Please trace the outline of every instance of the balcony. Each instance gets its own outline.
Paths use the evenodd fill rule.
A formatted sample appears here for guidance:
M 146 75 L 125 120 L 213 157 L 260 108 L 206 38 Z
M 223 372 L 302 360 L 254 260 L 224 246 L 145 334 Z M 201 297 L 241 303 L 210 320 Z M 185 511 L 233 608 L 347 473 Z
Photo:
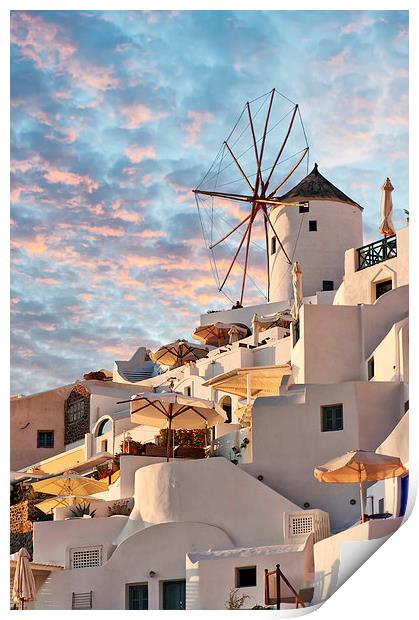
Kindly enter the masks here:
M 356 250 L 357 261 L 356 272 L 361 270 L 393 258 L 397 257 L 397 244 L 396 235 L 381 239 L 370 244 L 361 247 Z

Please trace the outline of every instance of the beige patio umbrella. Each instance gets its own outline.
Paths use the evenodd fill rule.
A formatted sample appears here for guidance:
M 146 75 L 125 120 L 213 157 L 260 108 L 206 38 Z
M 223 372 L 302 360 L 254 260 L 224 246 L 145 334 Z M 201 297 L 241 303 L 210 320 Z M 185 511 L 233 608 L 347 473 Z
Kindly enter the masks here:
M 250 331 L 247 326 L 239 323 L 227 323 L 218 322 L 211 324 L 198 326 L 195 330 L 192 336 L 193 338 L 202 342 L 205 344 L 219 347 L 229 343 L 229 333 L 232 328 L 236 328 L 238 335 L 238 339 L 244 338 L 250 335 Z
M 294 303 L 291 310 L 291 314 L 292 318 L 296 321 L 298 319 L 299 309 L 302 304 L 303 300 L 302 281 L 302 272 L 298 261 L 293 263 L 292 274 L 292 279 L 294 298 Z
M 179 339 L 172 343 L 162 346 L 153 353 L 150 356 L 153 362 L 174 368 L 182 365 L 186 362 L 195 361 L 207 356 L 208 354 L 208 348 L 201 345 L 196 345 L 185 340 Z
M 108 483 L 103 480 L 98 480 L 91 478 L 84 477 L 71 471 L 68 471 L 61 475 L 48 478 L 32 483 L 32 486 L 35 491 L 58 496 L 82 496 L 91 495 L 95 493 L 106 491 L 108 488 Z
M 395 234 L 392 219 L 392 209 L 393 211 L 392 195 L 393 187 L 389 178 L 387 177 L 382 187 L 381 214 L 381 220 L 379 230 L 385 237 L 390 236 Z
M 365 481 L 377 481 L 400 476 L 407 472 L 406 468 L 402 464 L 398 457 L 389 456 L 363 450 L 354 450 L 331 460 L 325 464 L 314 469 L 314 477 L 321 482 L 338 483 L 358 483 L 360 488 L 361 516 L 361 523 L 364 519 L 362 483 Z
M 35 582 L 30 564 L 30 558 L 29 553 L 26 548 L 22 547 L 19 551 L 18 554 L 13 585 L 12 594 L 13 600 L 21 605 L 21 609 L 24 609 L 25 602 L 36 600 L 36 591 Z
M 227 416 L 224 410 L 217 404 L 212 401 L 186 396 L 173 392 L 164 392 L 162 393 L 145 393 L 132 396 L 129 401 L 121 401 L 117 404 L 129 402 L 130 406 L 131 421 L 138 424 L 142 424 L 160 428 L 168 427 L 167 442 L 167 462 L 170 456 L 170 440 L 171 430 L 184 429 L 204 429 L 226 421 Z
M 58 496 L 46 499 L 39 503 L 35 505 L 38 509 L 42 510 L 46 514 L 52 513 L 55 508 L 61 507 L 65 507 L 74 506 L 81 503 L 100 502 L 106 501 L 101 498 L 98 498 L 86 495 L 82 496 L 78 495 L 72 495 L 70 496 Z

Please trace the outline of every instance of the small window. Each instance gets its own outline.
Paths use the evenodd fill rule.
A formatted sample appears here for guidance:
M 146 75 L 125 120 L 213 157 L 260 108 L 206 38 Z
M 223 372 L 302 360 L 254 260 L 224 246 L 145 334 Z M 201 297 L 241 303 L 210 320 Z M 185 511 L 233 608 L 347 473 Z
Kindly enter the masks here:
M 407 400 L 406 402 L 405 400 L 404 407 L 404 413 L 408 413 L 406 412 L 409 411 L 409 400 Z
M 250 567 L 246 567 L 236 568 L 236 588 L 253 587 L 257 585 L 256 574 L 256 566 L 252 566 Z
M 91 591 L 83 593 L 78 593 L 72 592 L 72 605 L 71 610 L 76 610 L 93 609 L 93 592 Z
M 112 422 L 110 419 L 106 419 L 101 422 L 98 429 L 97 434 L 98 437 L 103 435 L 108 432 L 112 430 Z
M 184 391 L 184 395 L 189 396 L 191 396 L 191 386 L 186 386 L 188 387 L 185 387 Z
M 108 446 L 108 441 L 106 440 L 102 440 L 101 445 L 101 451 L 103 452 L 107 452 Z
M 299 208 L 299 213 L 305 213 L 309 212 L 309 205 L 300 205 Z
M 334 284 L 333 280 L 323 280 L 323 291 L 333 291 L 334 289 Z
M 321 410 L 322 412 L 322 432 L 337 431 L 343 430 L 343 404 L 332 405 L 322 406 Z
M 312 232 L 317 231 L 317 220 L 310 220 L 309 223 L 309 231 Z
M 384 512 L 384 498 L 380 498 L 378 504 L 378 508 L 379 514 L 383 514 Z
M 128 586 L 128 609 L 133 610 L 148 610 L 148 584 L 133 584 Z
M 271 240 L 271 254 L 275 254 L 276 252 L 276 237 L 272 237 Z
M 54 431 L 38 431 L 37 438 L 37 447 L 40 448 L 53 448 L 54 446 Z
M 392 290 L 392 283 L 391 279 L 380 282 L 378 282 L 375 287 L 376 291 L 376 299 L 377 299 L 384 294 L 389 291 Z
M 373 356 L 368 360 L 367 365 L 367 369 L 368 381 L 369 381 L 373 378 L 375 373 L 374 362 L 374 358 Z

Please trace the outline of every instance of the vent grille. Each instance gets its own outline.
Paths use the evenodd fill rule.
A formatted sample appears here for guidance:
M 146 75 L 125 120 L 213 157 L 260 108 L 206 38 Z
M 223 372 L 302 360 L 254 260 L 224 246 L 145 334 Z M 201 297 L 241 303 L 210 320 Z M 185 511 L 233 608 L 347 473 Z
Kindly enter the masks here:
M 72 610 L 76 610 L 91 609 L 93 608 L 92 603 L 92 597 L 93 591 L 83 593 L 72 593 Z
M 290 518 L 290 536 L 298 536 L 304 534 L 308 534 L 312 532 L 314 528 L 313 517 L 311 514 L 306 516 L 295 516 Z
M 75 569 L 82 568 L 87 568 L 101 566 L 102 562 L 102 551 L 101 547 L 85 547 L 87 548 L 75 549 L 71 549 L 71 568 Z

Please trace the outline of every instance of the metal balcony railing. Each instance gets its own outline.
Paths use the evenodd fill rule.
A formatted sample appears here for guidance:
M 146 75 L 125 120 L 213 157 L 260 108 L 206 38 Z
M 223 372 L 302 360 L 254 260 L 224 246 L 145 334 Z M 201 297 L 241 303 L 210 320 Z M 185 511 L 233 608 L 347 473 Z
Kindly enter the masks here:
M 356 270 L 358 271 L 369 267 L 397 256 L 397 244 L 396 235 L 384 238 L 367 245 L 361 247 L 356 250 L 357 262 Z

